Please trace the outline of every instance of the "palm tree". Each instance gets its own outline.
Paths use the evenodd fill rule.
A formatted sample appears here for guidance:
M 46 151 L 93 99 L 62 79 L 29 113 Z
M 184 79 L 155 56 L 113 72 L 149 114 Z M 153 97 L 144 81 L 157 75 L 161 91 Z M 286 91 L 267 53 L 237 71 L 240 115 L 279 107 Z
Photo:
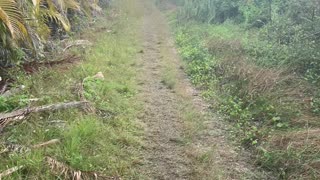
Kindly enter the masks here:
M 1 40 L 4 41 L 7 37 L 9 34 L 11 38 L 15 40 L 28 36 L 28 32 L 26 26 L 25 27 L 25 22 L 21 12 L 18 7 L 16 2 L 13 0 L 0 0 L 0 21 L 1 25 L 0 26 Z
M 0 0 L 0 63 L 11 53 L 15 50 L 20 48 L 21 46 L 28 49 L 33 49 L 35 53 L 36 51 L 42 53 L 43 45 L 47 43 L 53 29 L 55 32 L 59 26 L 65 31 L 71 31 L 71 26 L 68 17 L 69 9 L 77 12 L 82 11 L 87 15 L 90 16 L 92 11 L 98 11 L 102 9 L 98 6 L 99 0 Z M 55 23 L 55 26 L 49 26 Z M 27 44 L 32 44 L 32 46 L 28 46 Z M 26 42 L 32 42 L 30 43 L 24 43 Z
M 23 42 L 19 40 L 25 39 L 24 40 L 29 38 L 29 34 L 27 28 L 26 28 L 24 19 L 22 14 L 18 7 L 17 3 L 13 0 L 0 0 L 0 62 L 2 65 L 10 59 L 12 58 L 13 50 L 16 49 L 18 42 Z

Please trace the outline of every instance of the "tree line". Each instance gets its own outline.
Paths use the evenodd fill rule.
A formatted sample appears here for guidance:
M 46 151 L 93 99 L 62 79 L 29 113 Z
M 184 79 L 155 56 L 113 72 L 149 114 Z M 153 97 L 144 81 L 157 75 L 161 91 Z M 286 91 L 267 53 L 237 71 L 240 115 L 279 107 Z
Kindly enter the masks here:
M 184 1 L 176 0 L 175 2 L 180 4 L 183 8 L 180 8 L 179 17 L 180 21 L 194 21 L 214 24 L 218 24 L 230 22 L 241 25 L 249 32 L 258 32 L 258 41 L 254 43 L 250 42 L 247 51 L 255 60 L 257 64 L 270 67 L 277 67 L 282 66 L 303 74 L 312 82 L 318 84 L 320 80 L 320 56 L 319 52 L 320 32 L 320 0 L 311 0 L 307 1 L 303 0 L 188 0 Z

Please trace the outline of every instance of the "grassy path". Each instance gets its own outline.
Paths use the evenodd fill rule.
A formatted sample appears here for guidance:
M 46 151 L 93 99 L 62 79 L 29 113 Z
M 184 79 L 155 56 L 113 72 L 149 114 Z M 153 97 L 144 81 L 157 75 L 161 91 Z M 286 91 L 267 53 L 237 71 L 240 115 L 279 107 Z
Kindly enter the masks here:
M 201 98 L 199 94 L 192 86 L 183 72 L 184 65 L 180 60 L 169 31 L 169 26 L 161 13 L 150 0 L 119 0 L 112 11 L 108 12 L 108 17 L 103 17 L 91 28 L 80 35 L 79 39 L 84 38 L 94 42 L 94 46 L 84 50 L 78 49 L 77 53 L 83 55 L 84 61 L 72 65 L 44 70 L 36 74 L 19 76 L 17 84 L 26 86 L 26 90 L 19 95 L 30 98 L 42 98 L 37 102 L 28 105 L 40 105 L 79 100 L 77 89 L 79 83 L 84 83 L 85 96 L 92 104 L 97 111 L 90 113 L 86 113 L 80 110 L 70 110 L 58 112 L 36 114 L 31 116 L 23 123 L 6 128 L 0 138 L 1 145 L 7 143 L 16 144 L 28 147 L 52 139 L 59 139 L 61 143 L 42 149 L 38 149 L 23 153 L 14 152 L 8 155 L 1 154 L 0 161 L 0 172 L 12 167 L 23 165 L 24 169 L 13 174 L 9 179 L 68 179 L 62 174 L 54 173 L 54 168 L 44 165 L 44 159 L 48 156 L 62 162 L 74 170 L 93 171 L 112 177 L 120 177 L 124 179 L 178 179 L 268 179 L 246 162 L 246 157 L 237 153 L 236 147 L 229 142 L 226 133 L 228 128 L 216 115 L 209 113 L 208 106 Z M 99 71 L 106 77 L 102 80 L 92 78 Z
M 228 141 L 226 135 L 226 126 L 218 119 L 216 115 L 209 114 L 207 110 L 208 106 L 199 96 L 197 92 L 188 81 L 183 71 L 183 65 L 178 56 L 165 19 L 153 3 L 145 0 L 137 0 L 136 11 L 144 12 L 141 32 L 141 36 L 143 47 L 140 63 L 140 92 L 138 96 L 144 103 L 144 111 L 139 115 L 145 126 L 144 151 L 144 165 L 139 169 L 144 179 L 245 179 L 266 178 L 260 173 L 255 171 L 253 167 L 248 164 L 245 157 L 240 157 L 236 150 Z

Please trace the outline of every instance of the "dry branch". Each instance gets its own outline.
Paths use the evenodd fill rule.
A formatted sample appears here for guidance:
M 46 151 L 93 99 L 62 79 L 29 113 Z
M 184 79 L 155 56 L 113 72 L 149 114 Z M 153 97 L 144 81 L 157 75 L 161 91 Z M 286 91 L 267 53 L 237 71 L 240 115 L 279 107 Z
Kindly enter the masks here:
M 76 108 L 85 108 L 88 104 L 88 102 L 86 101 L 74 101 L 76 102 L 61 103 L 49 105 L 42 106 L 36 107 L 31 107 L 22 109 L 8 113 L 0 113 L 0 132 L 2 131 L 4 127 L 8 125 L 12 120 L 21 120 L 25 118 L 25 116 L 31 113 L 37 113 L 47 111 L 55 111 L 63 109 Z
M 33 149 L 43 148 L 44 147 L 55 144 L 60 142 L 60 140 L 58 139 L 52 139 L 52 140 L 38 144 L 31 146 L 31 148 L 30 148 L 26 146 L 14 144 L 10 144 L 6 146 L 4 150 L 0 152 L 0 155 L 7 153 L 13 152 L 18 153 L 24 153 L 29 152 Z
M 5 171 L 0 174 L 0 180 L 4 177 L 7 176 L 8 176 L 17 171 L 23 168 L 25 166 L 17 166 L 12 168 L 11 168 Z M 60 139 L 55 139 L 42 143 L 32 146 L 32 149 L 35 149 L 43 147 L 50 145 L 55 144 L 61 141 L 58 140 Z M 4 151 L 0 152 L 0 155 L 4 153 L 6 153 L 10 152 L 10 148 L 6 148 Z M 21 146 L 18 147 L 22 147 L 23 149 L 27 149 L 31 150 L 29 148 Z
M 52 139 L 52 140 L 42 143 L 32 146 L 33 149 L 35 149 L 47 146 L 58 143 L 61 141 L 58 139 Z
M 17 94 L 25 89 L 25 87 L 26 86 L 22 85 L 17 88 L 13 88 L 7 91 L 1 93 L 1 96 L 5 97 L 9 97 L 14 95 Z
M 81 46 L 82 45 L 91 46 L 92 44 L 90 41 L 86 40 L 77 40 L 72 42 L 71 42 L 63 49 L 63 53 L 64 52 L 68 49 L 74 46 Z
M 8 83 L 6 81 L 5 83 L 2 87 L 0 91 L 1 96 L 3 94 L 4 94 L 7 89 L 8 85 Z
M 114 177 L 104 176 L 96 172 L 91 172 L 76 170 L 74 170 L 70 167 L 64 163 L 58 161 L 50 157 L 46 157 L 45 161 L 51 170 L 52 173 L 56 176 L 60 176 L 64 178 L 64 179 L 81 180 L 120 180 L 122 179 L 118 177 Z
M 63 109 L 74 108 L 79 108 L 83 107 L 89 103 L 86 101 L 77 101 L 75 102 L 61 103 L 57 104 L 47 105 L 43 106 L 26 108 L 18 110 L 13 112 L 7 113 L 0 113 L 0 120 L 6 119 L 19 117 L 21 116 L 25 116 L 31 113 L 35 113 L 47 111 L 54 111 Z
M 25 166 L 18 166 L 11 168 L 5 171 L 0 174 L 0 180 L 4 177 L 8 176 L 17 171 L 23 168 Z

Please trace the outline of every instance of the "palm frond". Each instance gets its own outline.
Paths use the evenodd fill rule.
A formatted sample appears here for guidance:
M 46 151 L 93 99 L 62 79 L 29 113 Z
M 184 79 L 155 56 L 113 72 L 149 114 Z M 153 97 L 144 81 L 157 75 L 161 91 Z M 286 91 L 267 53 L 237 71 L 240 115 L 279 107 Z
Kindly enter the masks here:
M 8 29 L 6 29 L 12 37 L 13 39 L 17 39 L 26 37 L 28 36 L 28 32 L 27 29 L 24 24 L 24 20 L 20 10 L 19 9 L 16 2 L 13 0 L 1 0 L 0 3 L 0 22 L 2 22 L 5 26 Z

